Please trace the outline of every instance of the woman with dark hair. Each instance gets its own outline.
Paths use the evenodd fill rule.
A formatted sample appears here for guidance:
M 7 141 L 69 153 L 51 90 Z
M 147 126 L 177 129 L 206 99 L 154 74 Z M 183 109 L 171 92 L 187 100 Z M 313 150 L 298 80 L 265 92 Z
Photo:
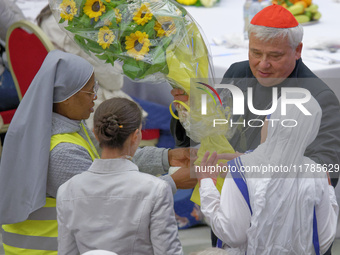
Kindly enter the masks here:
M 151 175 L 139 172 L 138 167 L 131 160 L 137 149 L 141 139 L 141 126 L 142 118 L 141 109 L 132 101 L 122 98 L 114 98 L 105 101 L 99 106 L 94 115 L 94 132 L 102 150 L 101 159 L 95 159 L 89 170 L 72 178 L 59 188 L 57 196 L 58 232 L 58 254 L 81 254 L 92 249 L 102 249 L 112 251 L 121 254 L 143 254 L 147 255 L 156 254 L 163 255 L 168 254 L 174 255 L 183 253 L 178 237 L 178 233 L 173 206 L 173 200 L 170 186 L 164 181 Z

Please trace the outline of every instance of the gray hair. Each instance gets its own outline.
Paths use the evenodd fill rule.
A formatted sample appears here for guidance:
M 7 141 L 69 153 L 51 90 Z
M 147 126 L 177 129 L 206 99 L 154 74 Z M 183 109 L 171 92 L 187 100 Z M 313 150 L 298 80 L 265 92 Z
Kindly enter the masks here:
M 249 24 L 248 29 L 248 35 L 253 34 L 259 39 L 265 42 L 278 37 L 286 38 L 287 37 L 289 41 L 289 43 L 292 49 L 296 49 L 300 42 L 302 42 L 303 34 L 303 27 L 299 24 L 298 26 L 291 28 L 277 28 L 261 26 L 257 25 Z

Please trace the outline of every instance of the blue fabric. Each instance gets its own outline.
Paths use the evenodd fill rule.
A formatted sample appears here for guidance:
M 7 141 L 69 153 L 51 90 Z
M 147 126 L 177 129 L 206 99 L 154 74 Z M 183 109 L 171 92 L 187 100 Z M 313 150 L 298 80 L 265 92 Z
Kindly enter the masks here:
M 228 162 L 230 172 L 237 186 L 241 192 L 247 203 L 250 210 L 252 216 L 252 211 L 250 203 L 249 195 L 247 186 L 244 175 L 239 170 L 242 165 L 242 163 L 239 157 Z
M 14 109 L 16 109 L 19 104 L 19 100 L 13 79 L 10 72 L 6 67 L 5 70 L 0 76 L 0 111 L 4 111 Z
M 175 146 L 175 141 L 170 131 L 171 130 L 160 130 L 160 136 L 158 142 L 156 146 L 162 148 L 174 148 Z
M 185 229 L 196 225 L 203 224 L 203 216 L 200 210 L 200 207 L 194 203 L 190 200 L 193 190 L 194 189 L 178 189 L 175 195 L 174 196 L 174 208 L 177 224 L 179 229 Z
M 313 242 L 315 253 L 316 255 L 320 255 L 320 249 L 318 236 L 317 227 L 317 222 L 315 210 L 315 206 L 314 208 L 313 221 Z
M 222 242 L 218 237 L 216 247 L 218 248 L 222 248 Z
M 250 210 L 252 216 L 252 211 L 250 203 L 248 188 L 247 187 L 243 173 L 242 174 L 239 170 L 242 163 L 239 157 L 228 162 L 228 166 L 230 170 L 230 172 L 237 186 L 238 187 L 247 203 Z M 218 238 L 216 247 L 221 248 L 222 248 L 222 241 L 219 239 Z

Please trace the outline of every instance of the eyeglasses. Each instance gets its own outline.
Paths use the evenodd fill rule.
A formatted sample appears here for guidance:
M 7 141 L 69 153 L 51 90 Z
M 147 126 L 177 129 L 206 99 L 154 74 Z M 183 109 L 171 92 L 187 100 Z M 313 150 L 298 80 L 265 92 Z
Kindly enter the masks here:
M 80 90 L 80 92 L 89 93 L 87 94 L 92 94 L 94 98 L 98 95 L 97 94 L 99 87 L 98 81 L 96 79 L 95 84 L 93 88 L 93 92 Z

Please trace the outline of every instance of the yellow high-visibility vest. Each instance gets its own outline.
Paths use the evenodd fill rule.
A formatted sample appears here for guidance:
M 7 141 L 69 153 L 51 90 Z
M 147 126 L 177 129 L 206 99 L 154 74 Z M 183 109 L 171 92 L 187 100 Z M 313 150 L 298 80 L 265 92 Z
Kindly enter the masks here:
M 47 197 L 45 206 L 37 210 L 30 214 L 27 220 L 13 224 L 2 225 L 3 231 L 3 245 L 6 255 L 18 255 L 22 254 L 27 255 L 57 255 L 58 241 L 57 243 L 58 231 L 56 205 L 56 198 Z M 85 148 L 91 156 L 92 160 L 99 157 L 97 152 L 93 146 L 93 150 L 88 142 L 77 133 L 70 133 L 66 134 L 58 134 L 51 137 L 50 151 L 60 143 L 71 143 L 79 145 Z

